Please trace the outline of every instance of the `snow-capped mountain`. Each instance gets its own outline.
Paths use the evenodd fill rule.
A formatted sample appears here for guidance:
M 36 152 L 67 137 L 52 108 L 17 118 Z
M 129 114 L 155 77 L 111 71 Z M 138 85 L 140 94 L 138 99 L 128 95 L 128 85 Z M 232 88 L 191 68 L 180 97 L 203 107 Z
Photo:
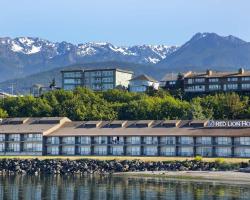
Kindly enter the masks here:
M 142 64 L 156 64 L 178 49 L 178 46 L 152 45 L 139 45 L 126 47 L 122 46 L 118 46 L 108 43 L 97 43 L 93 42 L 75 45 L 67 42 L 53 42 L 39 38 L 27 37 L 23 37 L 13 38 L 6 37 L 4 38 L 0 38 L 0 73 L 5 76 L 0 76 L 0 81 L 12 78 L 15 78 L 38 72 L 45 71 L 56 67 L 60 67 L 77 63 L 102 62 L 113 61 L 126 62 Z

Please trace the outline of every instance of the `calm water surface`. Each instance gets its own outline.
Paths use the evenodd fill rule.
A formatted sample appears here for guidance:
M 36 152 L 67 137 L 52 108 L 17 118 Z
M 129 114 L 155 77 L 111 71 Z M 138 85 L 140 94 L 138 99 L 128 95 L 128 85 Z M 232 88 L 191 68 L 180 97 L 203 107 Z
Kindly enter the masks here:
M 201 200 L 223 200 L 250 199 L 250 185 L 223 183 L 225 184 L 214 182 L 197 182 L 186 180 L 172 180 L 164 178 L 145 178 L 123 177 L 89 177 L 67 176 L 2 176 L 0 179 L 0 199 L 33 200 L 48 199 L 59 200 L 84 199 L 84 200 L 93 199 L 103 200 L 110 199 L 116 199 L 123 200 L 132 199 L 136 200 L 145 199 L 149 200 L 156 199 L 192 200 L 190 199 Z

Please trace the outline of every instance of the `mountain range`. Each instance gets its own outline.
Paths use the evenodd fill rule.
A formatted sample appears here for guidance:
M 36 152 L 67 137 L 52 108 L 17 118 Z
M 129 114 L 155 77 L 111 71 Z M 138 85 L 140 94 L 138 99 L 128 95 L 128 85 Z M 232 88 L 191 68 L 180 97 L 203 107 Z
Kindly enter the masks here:
M 75 45 L 70 43 L 64 42 L 56 43 L 37 38 L 25 37 L 21 37 L 13 39 L 9 38 L 0 38 L 0 82 L 0 89 L 4 89 L 8 88 L 10 84 L 15 83 L 17 92 L 22 92 L 35 83 L 48 84 L 48 81 L 55 77 L 59 85 L 61 84 L 60 75 L 60 70 L 66 68 L 85 67 L 89 68 L 102 67 L 118 67 L 135 71 L 136 74 L 141 73 L 146 73 L 159 80 L 163 77 L 165 73 L 171 72 L 175 73 L 187 71 L 202 71 L 209 69 L 220 71 L 234 71 L 242 67 L 246 69 L 250 69 L 250 43 L 233 36 L 221 36 L 215 33 L 197 33 L 191 39 L 181 46 L 153 45 L 137 45 L 129 47 L 116 46 L 109 43 L 88 43 Z

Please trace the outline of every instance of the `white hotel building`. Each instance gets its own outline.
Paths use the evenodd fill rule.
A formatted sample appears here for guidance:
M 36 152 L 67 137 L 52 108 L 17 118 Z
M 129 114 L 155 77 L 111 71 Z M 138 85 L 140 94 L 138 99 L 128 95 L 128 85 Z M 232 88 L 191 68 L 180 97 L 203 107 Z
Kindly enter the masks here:
M 250 157 L 250 121 L 232 121 L 226 122 L 220 121 L 193 121 L 187 120 L 183 121 L 175 120 L 167 120 L 119 121 L 72 121 L 64 117 L 55 117 L 53 118 L 13 118 L 3 119 L 0 124 L 0 155 L 60 155 L 73 156 L 77 155 L 118 156 L 177 156 L 192 157 L 198 155 L 205 157 Z

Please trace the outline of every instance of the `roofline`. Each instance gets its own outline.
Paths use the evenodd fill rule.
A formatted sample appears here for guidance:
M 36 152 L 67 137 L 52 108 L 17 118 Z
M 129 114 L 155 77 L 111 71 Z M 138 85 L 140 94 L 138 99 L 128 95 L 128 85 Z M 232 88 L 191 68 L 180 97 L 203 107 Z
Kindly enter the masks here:
M 75 71 L 80 72 L 78 71 L 82 72 L 86 72 L 97 71 L 105 71 L 110 70 L 122 72 L 132 74 L 134 74 L 134 72 L 132 71 L 119 68 L 97 68 L 93 69 L 69 69 L 61 70 L 61 73 L 66 72 L 73 72 Z

